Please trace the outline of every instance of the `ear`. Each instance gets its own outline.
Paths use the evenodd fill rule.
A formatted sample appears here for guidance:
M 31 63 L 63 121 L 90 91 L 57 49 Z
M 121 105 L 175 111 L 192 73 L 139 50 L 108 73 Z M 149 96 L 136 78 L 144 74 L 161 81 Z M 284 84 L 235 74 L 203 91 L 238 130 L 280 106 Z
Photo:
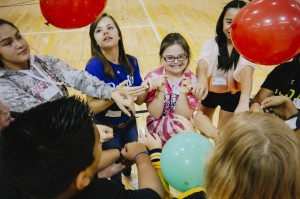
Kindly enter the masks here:
M 75 180 L 75 184 L 77 189 L 80 190 L 84 189 L 85 188 L 90 184 L 91 180 L 89 176 L 85 170 L 84 170 L 80 172 L 77 176 Z

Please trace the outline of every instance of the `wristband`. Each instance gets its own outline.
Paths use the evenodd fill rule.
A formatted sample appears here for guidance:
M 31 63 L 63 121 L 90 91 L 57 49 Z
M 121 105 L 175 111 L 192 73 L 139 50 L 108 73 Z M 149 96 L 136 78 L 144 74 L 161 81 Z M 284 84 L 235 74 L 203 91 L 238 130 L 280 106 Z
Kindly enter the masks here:
M 144 151 L 139 152 L 134 156 L 133 161 L 134 163 L 136 159 L 139 155 L 144 153 L 145 154 L 149 155 L 147 151 L 146 150 Z

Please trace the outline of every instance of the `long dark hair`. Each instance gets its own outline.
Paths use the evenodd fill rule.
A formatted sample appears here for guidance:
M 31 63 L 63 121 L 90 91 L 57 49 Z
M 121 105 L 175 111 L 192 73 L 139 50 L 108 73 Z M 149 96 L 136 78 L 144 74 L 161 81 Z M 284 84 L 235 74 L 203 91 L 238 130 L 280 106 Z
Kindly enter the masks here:
M 91 51 L 92 57 L 96 57 L 101 60 L 101 61 L 104 65 L 104 74 L 112 79 L 114 79 L 115 72 L 104 55 L 103 54 L 101 49 L 97 43 L 94 37 L 94 33 L 96 28 L 99 21 L 105 17 L 109 17 L 113 22 L 116 27 L 117 28 L 120 39 L 118 43 L 119 49 L 119 63 L 124 66 L 129 70 L 129 74 L 133 76 L 134 71 L 133 66 L 132 66 L 127 58 L 124 47 L 123 42 L 122 34 L 120 29 L 117 23 L 113 17 L 105 13 L 103 13 L 96 21 L 92 23 L 90 27 L 89 34 L 91 42 Z
M 219 49 L 218 64 L 218 68 L 222 70 L 227 71 L 231 69 L 233 65 L 235 69 L 240 56 L 240 55 L 236 50 L 234 47 L 233 49 L 230 56 L 227 47 L 227 38 L 223 31 L 223 21 L 226 13 L 229 8 L 241 8 L 245 6 L 246 2 L 238 0 L 234 0 L 230 2 L 223 8 L 223 10 L 219 18 L 216 27 L 216 35 L 217 35 L 215 39 L 218 45 Z
M 8 25 L 14 28 L 19 31 L 17 27 L 12 23 L 6 20 L 0 18 L 0 26 L 7 25 Z M 4 65 L 2 61 L 1 60 L 0 58 L 0 68 L 4 68 Z

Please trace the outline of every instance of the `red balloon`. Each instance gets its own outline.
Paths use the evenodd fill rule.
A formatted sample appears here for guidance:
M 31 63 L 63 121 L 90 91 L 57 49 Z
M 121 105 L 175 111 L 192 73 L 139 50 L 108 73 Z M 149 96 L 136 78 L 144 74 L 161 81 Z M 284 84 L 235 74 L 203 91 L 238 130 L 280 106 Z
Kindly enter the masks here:
M 246 6 L 242 8 L 233 21 L 232 25 L 231 34 L 233 44 L 237 51 L 250 61 L 256 63 L 264 65 L 275 65 L 287 61 L 300 52 L 300 4 L 294 0 L 258 0 L 248 3 Z
M 104 8 L 108 0 L 40 0 L 40 7 L 43 15 L 48 22 L 49 23 L 59 28 L 68 29 L 79 28 L 88 25 L 94 21 L 100 15 Z

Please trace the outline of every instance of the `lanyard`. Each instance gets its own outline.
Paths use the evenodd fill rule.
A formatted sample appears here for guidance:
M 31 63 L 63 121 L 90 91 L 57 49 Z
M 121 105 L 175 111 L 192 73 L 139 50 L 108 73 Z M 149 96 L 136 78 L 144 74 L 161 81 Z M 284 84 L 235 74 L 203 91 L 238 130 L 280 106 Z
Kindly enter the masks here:
M 24 73 L 25 74 L 41 81 L 49 83 L 53 86 L 57 88 L 59 93 L 62 95 L 63 95 L 62 91 L 61 90 L 58 86 L 64 85 L 62 83 L 58 82 L 56 82 L 52 80 L 47 76 L 37 67 L 33 65 L 31 66 L 36 69 L 36 71 L 44 78 L 42 78 L 38 76 L 33 74 L 27 70 L 21 70 L 20 72 Z

